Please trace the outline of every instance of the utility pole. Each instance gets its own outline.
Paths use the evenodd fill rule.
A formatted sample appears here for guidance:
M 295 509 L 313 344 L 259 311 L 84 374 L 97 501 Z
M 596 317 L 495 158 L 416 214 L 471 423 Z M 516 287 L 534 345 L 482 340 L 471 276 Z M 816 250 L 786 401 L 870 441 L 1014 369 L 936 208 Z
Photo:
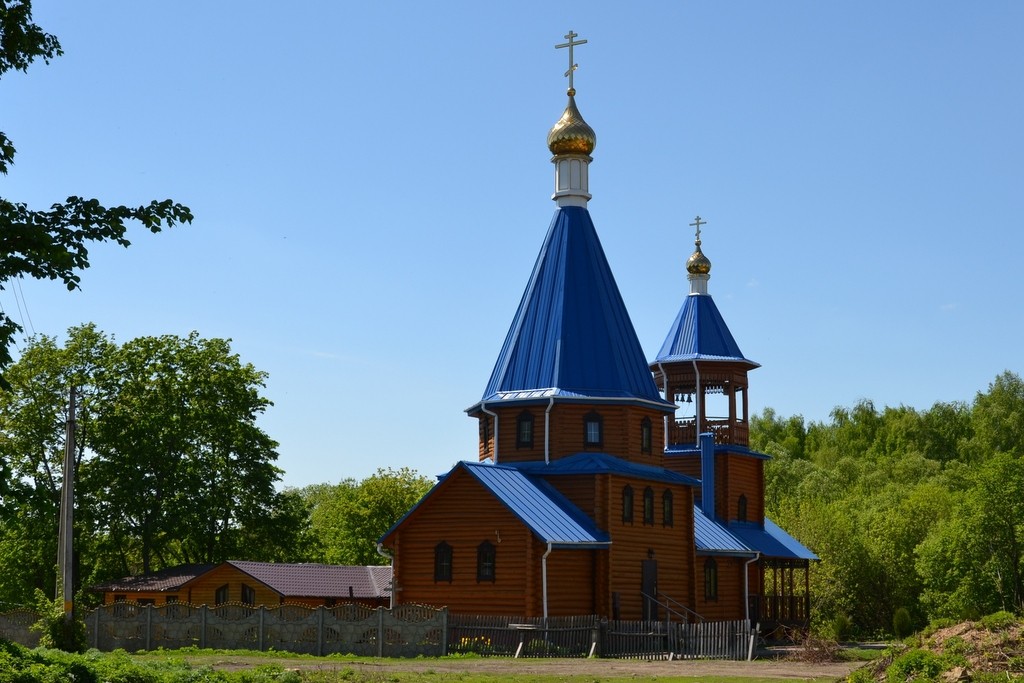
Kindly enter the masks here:
M 70 625 L 73 619 L 73 523 L 76 425 L 75 416 L 76 394 L 75 386 L 71 385 L 69 395 L 68 416 L 66 424 L 65 450 L 63 466 L 63 477 L 59 526 L 58 555 L 57 598 L 63 597 L 64 620 L 66 625 Z

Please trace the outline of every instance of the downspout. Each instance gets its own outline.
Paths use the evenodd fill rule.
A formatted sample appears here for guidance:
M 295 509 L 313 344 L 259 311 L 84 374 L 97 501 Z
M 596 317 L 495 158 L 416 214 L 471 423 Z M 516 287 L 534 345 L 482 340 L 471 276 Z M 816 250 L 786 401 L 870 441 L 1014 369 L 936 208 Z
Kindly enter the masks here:
M 550 464 L 550 413 L 553 407 L 554 401 L 554 396 L 549 397 L 549 403 L 547 408 L 545 411 L 545 436 L 544 457 L 545 465 Z
M 703 394 L 701 389 L 700 374 L 696 361 L 696 358 L 692 362 L 695 373 L 696 379 L 695 401 L 696 405 L 695 420 L 696 433 L 698 436 L 701 432 L 701 418 L 703 406 Z
M 385 551 L 381 542 L 376 543 L 376 550 L 379 555 L 389 560 L 389 564 L 392 569 L 392 578 L 390 591 L 389 608 L 393 609 L 395 606 L 395 595 L 394 562 L 394 557 Z
M 664 397 L 666 401 L 674 402 L 674 397 L 670 397 L 669 392 L 669 388 L 667 375 L 664 370 L 662 362 L 658 360 L 657 365 L 659 371 L 662 375 L 663 379 L 663 387 Z M 666 414 L 663 418 L 663 444 L 666 451 L 669 444 L 669 419 L 676 420 L 674 411 L 671 418 Z
M 545 620 L 545 624 L 548 617 L 548 603 L 547 560 L 548 556 L 552 551 L 552 543 L 549 541 L 547 545 L 547 549 L 542 558 L 542 577 L 543 611 L 543 616 Z
M 498 452 L 499 448 L 498 433 L 498 426 L 499 420 L 497 414 L 487 409 L 486 402 L 481 401 L 481 411 L 488 415 L 492 416 L 494 419 L 494 428 L 492 437 L 494 442 L 493 457 L 494 464 L 498 465 Z

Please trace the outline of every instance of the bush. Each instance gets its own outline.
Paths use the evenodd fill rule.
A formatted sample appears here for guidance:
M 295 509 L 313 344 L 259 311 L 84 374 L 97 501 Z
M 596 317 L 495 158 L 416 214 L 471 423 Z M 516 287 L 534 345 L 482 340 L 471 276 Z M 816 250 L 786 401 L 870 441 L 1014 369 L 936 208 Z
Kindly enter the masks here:
M 849 617 L 844 614 L 839 614 L 833 618 L 830 624 L 831 636 L 837 641 L 848 641 L 853 630 L 853 624 Z
M 997 631 L 1004 630 L 1013 626 L 1017 623 L 1017 617 L 1011 613 L 1006 611 L 999 611 L 981 618 L 980 621 L 982 627 L 989 631 Z
M 936 679 L 945 669 L 945 663 L 941 657 L 928 651 L 919 649 L 913 649 L 897 657 L 886 670 L 887 680 L 891 683 L 901 683 L 919 678 Z
M 75 614 L 70 622 L 66 622 L 62 602 L 58 600 L 50 600 L 40 589 L 35 590 L 35 608 L 40 617 L 39 621 L 32 625 L 31 629 L 41 633 L 40 643 L 42 647 L 59 649 L 68 652 L 84 652 L 87 648 L 87 634 L 86 627 L 80 616 Z
M 897 639 L 904 638 L 911 634 L 913 627 L 912 621 L 909 613 L 906 608 L 901 607 L 895 611 L 893 618 L 893 627 L 894 633 Z

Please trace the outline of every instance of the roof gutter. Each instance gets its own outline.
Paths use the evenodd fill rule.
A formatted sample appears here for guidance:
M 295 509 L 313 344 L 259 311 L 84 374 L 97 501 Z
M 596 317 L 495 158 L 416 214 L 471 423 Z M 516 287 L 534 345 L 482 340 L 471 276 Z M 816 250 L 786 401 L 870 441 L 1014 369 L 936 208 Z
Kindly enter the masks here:
M 548 591 L 547 568 L 547 559 L 553 548 L 551 541 L 547 542 L 547 549 L 542 558 L 542 588 L 543 610 L 543 616 L 545 620 L 545 624 L 548 617 Z
M 482 401 L 480 404 L 481 411 L 488 415 L 492 416 L 494 419 L 494 428 L 492 437 L 494 442 L 493 455 L 493 461 L 496 466 L 498 463 L 498 456 L 499 446 L 498 433 L 499 419 L 497 414 L 487 409 L 486 402 Z
M 545 465 L 550 464 L 550 414 L 554 404 L 554 398 L 553 396 L 549 398 L 549 402 L 545 412 L 545 438 L 544 455 Z
M 761 554 L 758 550 L 753 558 L 744 563 L 744 584 L 745 606 L 745 617 L 749 625 L 750 618 L 749 587 L 749 565 L 754 562 L 759 561 Z

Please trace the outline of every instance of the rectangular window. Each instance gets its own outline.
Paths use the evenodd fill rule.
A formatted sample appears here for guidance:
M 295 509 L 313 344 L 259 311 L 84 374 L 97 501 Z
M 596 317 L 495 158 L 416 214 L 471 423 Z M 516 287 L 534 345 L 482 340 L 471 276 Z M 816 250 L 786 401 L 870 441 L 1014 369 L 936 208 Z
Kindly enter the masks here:
M 229 600 L 229 584 L 224 584 L 216 589 L 215 594 L 215 606 L 227 603 Z
M 452 582 L 452 561 L 453 555 L 451 546 L 443 541 L 435 547 L 435 557 L 434 578 L 435 582 L 439 582 L 443 581 Z
M 255 589 L 243 583 L 241 587 L 241 600 L 243 604 L 250 606 L 255 606 L 256 602 L 256 593 Z

